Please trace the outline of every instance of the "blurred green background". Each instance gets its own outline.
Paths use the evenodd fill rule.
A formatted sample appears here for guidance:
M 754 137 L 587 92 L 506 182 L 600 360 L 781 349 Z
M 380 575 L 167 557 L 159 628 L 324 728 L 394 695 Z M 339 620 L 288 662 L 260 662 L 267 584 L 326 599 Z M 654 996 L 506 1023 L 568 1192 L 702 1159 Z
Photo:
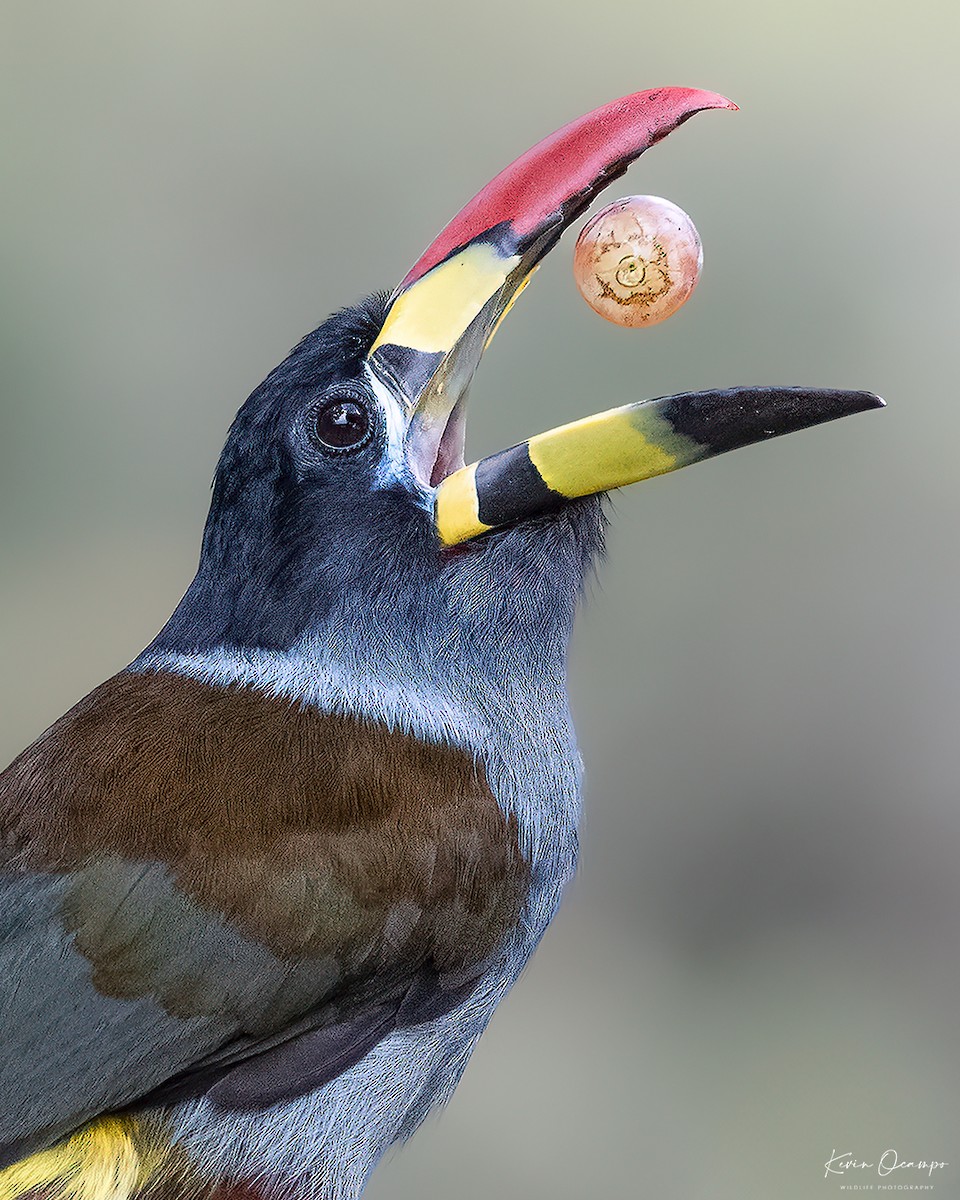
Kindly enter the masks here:
M 500 334 L 474 388 L 469 450 L 477 456 L 574 416 L 643 396 L 750 381 L 869 387 L 887 396 L 888 409 L 739 453 L 619 494 L 607 566 L 580 620 L 571 684 L 588 771 L 582 869 L 561 916 L 482 1043 L 450 1108 L 377 1172 L 369 1196 L 798 1198 L 837 1194 L 822 1166 L 833 1150 L 948 1160 L 936 1194 L 960 1197 L 959 871 L 957 464 L 957 54 L 960 12 L 954 2 L 687 0 L 672 4 L 535 2 L 365 4 L 7 0 L 0 10 L 2 154 L 0 465 L 0 747 L 8 759 L 89 688 L 130 660 L 163 623 L 192 575 L 217 452 L 234 409 L 295 341 L 334 308 L 396 281 L 459 205 L 518 153 L 558 125 L 622 93 L 672 82 L 730 94 L 742 112 L 701 115 L 651 152 L 605 198 L 646 190 L 669 197 L 693 215 L 705 243 L 705 274 L 694 300 L 666 326 L 631 334 L 603 324 L 576 295 L 569 238 L 554 252 Z

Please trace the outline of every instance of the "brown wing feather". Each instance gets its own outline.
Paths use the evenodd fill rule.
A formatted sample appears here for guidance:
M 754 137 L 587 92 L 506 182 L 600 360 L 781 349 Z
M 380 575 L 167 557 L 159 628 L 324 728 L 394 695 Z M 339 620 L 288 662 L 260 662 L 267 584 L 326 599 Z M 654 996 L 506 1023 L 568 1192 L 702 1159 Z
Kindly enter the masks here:
M 495 950 L 518 919 L 528 888 L 528 869 L 518 845 L 516 821 L 503 815 L 474 756 L 456 747 L 433 745 L 358 718 L 324 714 L 251 689 L 218 687 L 166 672 L 115 675 L 72 709 L 0 775 L 0 844 L 9 885 L 56 892 L 30 938 L 67 939 L 88 980 L 78 998 L 75 976 L 43 980 L 49 1022 L 63 1028 L 65 1009 L 79 1032 L 85 1009 L 99 1021 L 103 1006 L 123 1002 L 128 1023 L 149 1011 L 139 1056 L 126 1045 L 117 1063 L 108 1044 L 91 1044 L 38 1076 L 31 1128 L 58 1130 L 90 1115 L 91 1095 L 101 1108 L 130 1101 L 237 1043 L 255 1053 L 258 1039 L 283 1040 L 284 1028 L 315 1012 L 320 1024 L 341 1022 L 404 992 L 426 972 L 461 983 Z M 23 1029 L 22 980 L 4 971 L 0 1007 L 0 1041 L 13 1048 L 14 1063 L 44 1053 L 44 1031 Z M 29 970 L 31 942 L 20 925 L 15 960 Z M 4 1101 L 0 1100 L 0 1144 L 5 1139 Z M 0 969 L 6 964 L 0 929 Z

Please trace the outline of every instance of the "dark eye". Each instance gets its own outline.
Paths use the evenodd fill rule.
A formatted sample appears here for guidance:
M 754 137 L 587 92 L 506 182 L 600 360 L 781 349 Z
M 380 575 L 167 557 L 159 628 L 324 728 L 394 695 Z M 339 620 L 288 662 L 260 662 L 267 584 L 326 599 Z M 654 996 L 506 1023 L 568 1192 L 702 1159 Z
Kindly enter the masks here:
M 331 450 L 356 449 L 368 440 L 371 430 L 371 418 L 368 409 L 361 401 L 345 398 L 337 398 L 325 402 L 316 410 L 313 428 L 314 437 L 323 448 Z

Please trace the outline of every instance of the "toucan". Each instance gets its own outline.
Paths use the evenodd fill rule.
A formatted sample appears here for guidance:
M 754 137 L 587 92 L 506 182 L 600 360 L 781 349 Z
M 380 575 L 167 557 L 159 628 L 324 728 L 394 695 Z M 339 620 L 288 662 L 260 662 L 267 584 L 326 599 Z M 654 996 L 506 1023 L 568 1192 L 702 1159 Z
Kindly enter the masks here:
M 666 87 L 618 99 L 558 130 L 510 165 L 458 212 L 394 290 L 336 313 L 303 339 L 239 409 L 218 464 L 197 574 L 167 624 L 131 665 L 91 691 L 0 774 L 0 1200 L 346 1200 L 358 1196 L 379 1157 L 452 1093 L 482 1032 L 554 916 L 576 862 L 581 768 L 566 694 L 566 651 L 584 580 L 602 553 L 608 490 L 780 434 L 882 405 L 870 392 L 742 386 L 631 403 L 538 436 L 468 466 L 463 458 L 467 391 L 484 349 L 539 262 L 606 184 L 695 112 L 735 107 L 718 94 Z

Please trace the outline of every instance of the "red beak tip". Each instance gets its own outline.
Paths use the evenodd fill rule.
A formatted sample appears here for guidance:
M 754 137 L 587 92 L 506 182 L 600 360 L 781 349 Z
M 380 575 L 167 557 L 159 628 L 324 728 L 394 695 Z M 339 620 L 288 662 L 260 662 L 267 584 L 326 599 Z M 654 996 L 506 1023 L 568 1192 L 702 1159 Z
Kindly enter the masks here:
M 699 94 L 705 99 L 707 99 L 711 102 L 707 106 L 719 109 L 726 109 L 734 111 L 739 111 L 739 106 L 734 102 L 728 98 L 718 93 L 704 91 Z M 673 89 L 664 89 L 667 90 L 675 90 Z

